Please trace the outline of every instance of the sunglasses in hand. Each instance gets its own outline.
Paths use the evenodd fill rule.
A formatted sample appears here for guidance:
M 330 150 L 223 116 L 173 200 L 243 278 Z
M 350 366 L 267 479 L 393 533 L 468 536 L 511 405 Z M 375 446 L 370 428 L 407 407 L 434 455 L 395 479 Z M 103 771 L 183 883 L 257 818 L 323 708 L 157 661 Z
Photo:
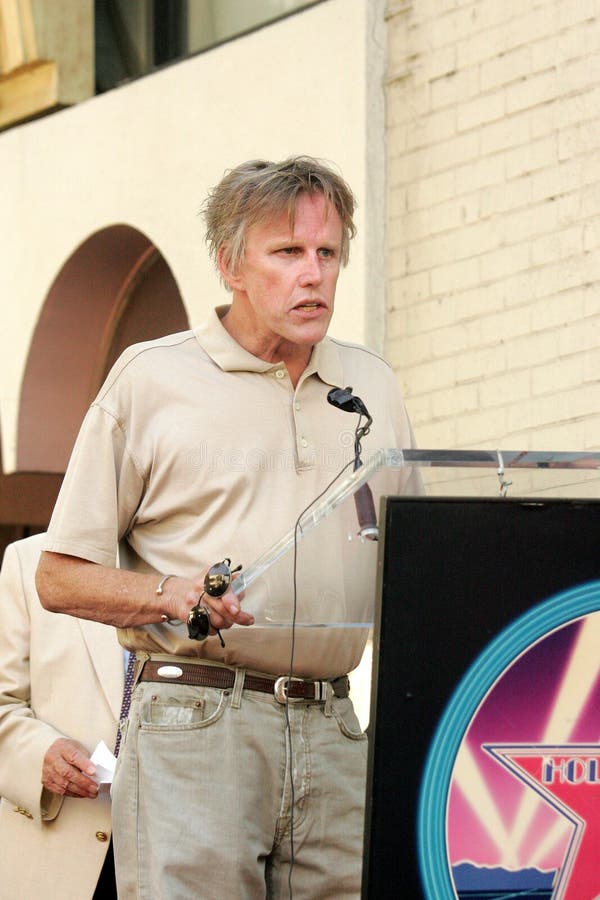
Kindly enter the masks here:
M 188 634 L 191 639 L 201 641 L 207 637 L 211 626 L 210 615 L 210 609 L 201 604 L 205 595 L 215 598 L 223 596 L 230 586 L 234 574 L 242 569 L 241 564 L 232 569 L 230 558 L 225 559 L 211 566 L 204 578 L 204 590 L 197 604 L 190 610 L 187 620 Z M 225 643 L 219 630 L 215 629 L 223 648 Z

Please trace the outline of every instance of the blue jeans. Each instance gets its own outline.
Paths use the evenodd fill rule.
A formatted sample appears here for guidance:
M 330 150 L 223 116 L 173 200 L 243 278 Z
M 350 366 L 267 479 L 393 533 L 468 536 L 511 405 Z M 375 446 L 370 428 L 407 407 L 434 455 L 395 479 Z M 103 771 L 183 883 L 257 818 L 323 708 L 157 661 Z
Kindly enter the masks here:
M 269 694 L 243 690 L 243 670 L 239 670 L 232 690 L 150 682 L 139 683 L 135 689 L 112 792 L 113 830 L 119 899 L 159 900 L 288 898 L 290 874 L 294 900 L 360 897 L 367 745 L 350 700 L 330 696 L 323 702 L 289 702 L 289 733 L 285 707 Z

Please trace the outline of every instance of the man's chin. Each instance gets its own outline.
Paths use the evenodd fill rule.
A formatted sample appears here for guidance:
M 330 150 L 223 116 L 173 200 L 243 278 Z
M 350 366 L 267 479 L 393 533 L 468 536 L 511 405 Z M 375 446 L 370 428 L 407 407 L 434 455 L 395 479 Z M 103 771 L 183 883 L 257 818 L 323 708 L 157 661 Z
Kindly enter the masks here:
M 325 338 L 329 327 L 331 316 L 323 317 L 302 323 L 294 328 L 294 342 L 300 345 L 310 346 L 320 342 Z

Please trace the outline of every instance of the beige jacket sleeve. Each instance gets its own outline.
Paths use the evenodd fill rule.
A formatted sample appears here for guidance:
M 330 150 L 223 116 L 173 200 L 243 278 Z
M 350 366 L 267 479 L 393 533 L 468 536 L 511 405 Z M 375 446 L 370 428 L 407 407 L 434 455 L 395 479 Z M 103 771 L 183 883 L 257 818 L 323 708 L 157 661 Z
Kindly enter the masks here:
M 21 558 L 15 545 L 10 545 L 6 550 L 0 574 L 0 795 L 35 818 L 53 818 L 58 814 L 63 798 L 43 790 L 41 780 L 43 757 L 50 746 L 57 738 L 66 737 L 60 731 L 36 717 L 31 707 L 30 650 L 30 604 L 39 602 L 36 595 L 32 596 L 35 559 L 30 562 Z M 41 540 L 35 543 L 38 557 L 42 544 Z M 25 564 L 33 571 L 27 574 L 22 570 Z

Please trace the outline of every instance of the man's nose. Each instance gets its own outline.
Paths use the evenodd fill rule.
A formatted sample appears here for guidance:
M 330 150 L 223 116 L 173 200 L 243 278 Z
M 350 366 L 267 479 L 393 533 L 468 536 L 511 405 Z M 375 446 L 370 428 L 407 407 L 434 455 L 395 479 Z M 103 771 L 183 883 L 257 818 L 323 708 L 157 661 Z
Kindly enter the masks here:
M 302 261 L 303 263 L 300 278 L 300 283 L 303 285 L 315 284 L 320 282 L 322 276 L 320 258 L 316 252 L 310 252 L 305 254 Z

